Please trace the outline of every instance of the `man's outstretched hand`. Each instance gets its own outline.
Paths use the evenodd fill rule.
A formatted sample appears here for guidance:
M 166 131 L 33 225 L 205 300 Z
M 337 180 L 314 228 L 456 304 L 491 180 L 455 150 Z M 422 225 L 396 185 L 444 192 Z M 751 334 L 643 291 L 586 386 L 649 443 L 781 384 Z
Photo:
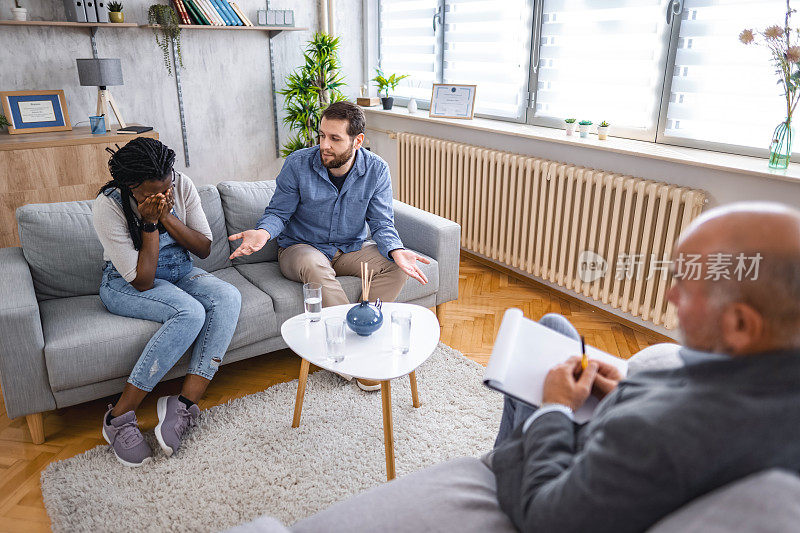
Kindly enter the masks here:
M 581 357 L 573 356 L 563 363 L 555 366 L 549 371 L 544 381 L 542 403 L 555 403 L 567 406 L 576 411 L 585 403 L 592 391 L 592 387 L 598 372 L 598 361 L 590 360 L 586 369 L 581 372 Z
M 268 242 L 271 237 L 267 231 L 262 229 L 256 230 L 249 230 L 229 236 L 229 241 L 233 241 L 242 239 L 241 245 L 231 254 L 229 258 L 232 259 L 246 255 L 249 255 L 261 249 Z
M 424 285 L 428 282 L 427 278 L 417 265 L 417 260 L 425 264 L 430 264 L 429 260 L 409 250 L 403 249 L 396 249 L 391 254 L 392 258 L 401 270 L 402 270 L 409 276 L 415 279 Z

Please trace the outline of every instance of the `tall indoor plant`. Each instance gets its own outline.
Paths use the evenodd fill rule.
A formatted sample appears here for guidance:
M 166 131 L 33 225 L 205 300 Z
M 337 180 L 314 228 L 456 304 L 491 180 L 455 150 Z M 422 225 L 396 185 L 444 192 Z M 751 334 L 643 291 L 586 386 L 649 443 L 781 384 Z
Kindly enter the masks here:
M 787 169 L 792 151 L 792 141 L 793 129 L 791 121 L 793 113 L 800 98 L 800 71 L 798 65 L 800 61 L 800 46 L 798 46 L 798 32 L 790 27 L 790 19 L 795 10 L 791 9 L 789 0 L 787 0 L 785 18 L 783 27 L 777 24 L 769 27 L 762 31 L 755 31 L 751 29 L 744 29 L 739 36 L 740 41 L 746 45 L 756 43 L 757 39 L 770 50 L 780 84 L 783 90 L 786 103 L 786 119 L 777 126 L 773 134 L 770 147 L 769 167 Z
M 339 89 L 344 83 L 342 74 L 340 73 L 341 63 L 338 56 L 339 38 L 335 38 L 325 33 L 316 33 L 308 43 L 304 53 L 304 64 L 286 77 L 286 87 L 278 92 L 286 98 L 284 106 L 286 117 L 282 120 L 291 128 L 293 134 L 281 150 L 282 157 L 286 157 L 293 152 L 300 149 L 313 146 L 318 143 L 318 130 L 322 112 L 329 104 L 346 99 Z

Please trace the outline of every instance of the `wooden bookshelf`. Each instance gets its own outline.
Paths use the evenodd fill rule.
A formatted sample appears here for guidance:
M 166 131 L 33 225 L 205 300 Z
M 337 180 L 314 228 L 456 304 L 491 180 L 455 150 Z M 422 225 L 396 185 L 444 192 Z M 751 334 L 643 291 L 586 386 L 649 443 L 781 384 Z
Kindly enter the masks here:
M 87 27 L 91 28 L 98 27 L 116 27 L 123 28 L 138 27 L 139 25 L 135 23 L 109 23 L 87 22 L 50 21 L 27 21 L 5 20 L 0 20 L 0 25 L 19 26 L 51 26 L 74 27 Z
M 309 28 L 301 27 L 273 26 L 217 26 L 193 24 L 188 25 L 184 24 L 179 24 L 178 27 L 182 29 L 193 29 L 216 30 L 248 30 L 274 32 L 289 31 L 307 31 Z M 155 28 L 161 27 L 158 25 L 140 25 L 140 27 Z

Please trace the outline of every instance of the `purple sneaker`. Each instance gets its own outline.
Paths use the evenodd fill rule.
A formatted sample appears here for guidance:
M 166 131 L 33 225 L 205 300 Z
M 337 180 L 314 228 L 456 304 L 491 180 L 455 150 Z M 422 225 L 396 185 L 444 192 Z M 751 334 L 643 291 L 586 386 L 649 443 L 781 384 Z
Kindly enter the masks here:
M 196 425 L 196 420 L 200 413 L 199 407 L 195 404 L 187 409 L 184 403 L 179 400 L 178 395 L 159 397 L 157 404 L 157 411 L 159 422 L 155 429 L 155 435 L 161 447 L 167 456 L 170 456 L 179 449 L 182 440 L 189 428 Z
M 108 409 L 103 418 L 102 433 L 104 438 L 111 446 L 119 462 L 128 467 L 137 467 L 150 461 L 152 457 L 152 451 L 145 441 L 137 424 L 137 420 L 134 411 L 130 411 L 112 419 L 110 424 L 105 423 L 113 406 L 109 404 Z

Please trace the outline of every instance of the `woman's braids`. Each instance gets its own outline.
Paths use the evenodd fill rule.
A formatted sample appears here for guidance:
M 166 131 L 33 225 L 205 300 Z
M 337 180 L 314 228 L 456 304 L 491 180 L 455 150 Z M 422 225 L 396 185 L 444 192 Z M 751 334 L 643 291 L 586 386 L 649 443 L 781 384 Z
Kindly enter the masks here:
M 108 162 L 108 166 L 112 179 L 101 188 L 98 194 L 102 194 L 111 189 L 116 188 L 120 190 L 123 210 L 134 247 L 138 251 L 142 245 L 141 224 L 134 214 L 130 203 L 133 196 L 131 190 L 145 181 L 152 180 L 160 180 L 172 170 L 175 158 L 175 152 L 159 141 L 148 137 L 136 137 L 121 148 L 117 144 L 117 151 L 105 148 L 112 155 Z

